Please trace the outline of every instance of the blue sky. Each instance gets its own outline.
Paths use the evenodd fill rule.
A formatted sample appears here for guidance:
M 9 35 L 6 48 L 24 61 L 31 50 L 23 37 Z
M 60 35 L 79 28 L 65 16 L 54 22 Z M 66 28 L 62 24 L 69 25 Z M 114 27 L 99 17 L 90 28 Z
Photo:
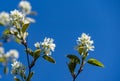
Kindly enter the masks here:
M 84 32 L 92 36 L 93 41 L 94 39 L 95 45 L 95 50 L 94 52 L 90 52 L 90 54 L 88 58 L 92 57 L 96 58 L 105 64 L 105 68 L 100 68 L 89 65 L 86 65 L 83 72 L 80 74 L 76 81 L 120 81 L 119 75 L 120 71 L 120 64 L 119 60 L 120 54 L 119 55 L 120 46 L 120 42 L 119 44 L 120 38 L 120 1 L 118 0 L 29 0 L 33 6 L 33 10 L 37 11 L 38 15 L 34 17 L 32 17 L 36 19 L 36 23 L 30 25 L 29 30 L 29 36 L 28 38 L 29 46 L 34 49 L 33 44 L 38 41 L 42 41 L 46 37 L 51 37 L 55 39 L 55 42 L 57 46 L 52 56 L 56 59 L 56 64 L 52 64 L 47 62 L 40 58 L 37 63 L 35 67 L 32 69 L 36 72 L 32 80 L 33 81 L 72 81 L 72 78 L 70 74 L 66 65 L 66 63 L 68 60 L 65 56 L 67 55 L 65 54 L 73 53 L 77 54 L 77 52 L 73 49 L 76 44 L 76 41 L 78 37 L 79 36 Z M 10 11 L 15 9 L 20 0 L 0 0 L 1 5 L 0 6 L 0 12 L 3 11 Z M 18 49 L 20 53 L 20 59 L 18 59 L 26 64 L 26 60 L 24 51 L 22 45 L 19 45 L 13 42 L 10 43 L 4 45 L 6 51 L 10 49 Z M 1 67 L 0 72 L 3 76 L 0 80 L 1 81 L 13 81 L 12 76 L 9 75 L 3 75 Z M 3 28 L 1 26 L 0 31 L 1 32 Z

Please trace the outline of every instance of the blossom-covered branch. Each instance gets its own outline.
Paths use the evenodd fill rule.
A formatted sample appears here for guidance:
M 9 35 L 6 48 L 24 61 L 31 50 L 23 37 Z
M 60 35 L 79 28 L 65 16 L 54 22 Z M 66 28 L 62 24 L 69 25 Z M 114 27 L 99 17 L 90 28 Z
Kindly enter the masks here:
M 71 54 L 67 55 L 67 56 L 70 60 L 68 64 L 67 62 L 68 67 L 73 79 L 73 81 L 75 81 L 78 76 L 83 70 L 85 63 L 86 65 L 86 61 L 87 59 L 87 63 L 97 66 L 102 67 L 104 67 L 104 65 L 100 62 L 97 60 L 93 58 L 90 58 L 88 61 L 87 58 L 88 54 L 89 56 L 89 51 L 94 51 L 94 46 L 93 45 L 94 41 L 90 39 L 92 38 L 88 35 L 84 33 L 82 33 L 81 37 L 78 37 L 76 49 L 78 52 L 80 56 L 75 56 L 77 55 Z M 79 69 L 78 69 L 76 73 L 76 69 L 75 71 L 77 65 L 79 65 Z
M 30 49 L 27 43 L 29 40 L 29 39 L 27 40 L 28 35 L 28 31 L 27 31 L 30 24 L 30 23 L 34 23 L 35 21 L 35 20 L 27 16 L 29 15 L 33 15 L 34 12 L 32 11 L 32 7 L 30 3 L 28 1 L 24 1 L 24 0 L 20 2 L 18 6 L 19 8 L 20 9 L 15 9 L 11 11 L 10 12 L 10 13 L 5 12 L 1 12 L 0 15 L 0 25 L 4 26 L 5 28 L 5 29 L 1 38 L 3 40 L 7 42 L 11 40 L 12 39 L 13 39 L 19 44 L 23 45 L 25 47 L 26 57 L 28 65 L 28 67 L 24 65 L 24 64 L 19 61 L 17 61 L 18 56 L 18 52 L 14 50 L 12 50 L 9 52 L 6 53 L 8 54 L 3 54 L 3 48 L 0 48 L 1 52 L 0 53 L 0 62 L 8 64 L 5 62 L 7 61 L 2 61 L 3 57 L 8 59 L 9 57 L 10 59 L 13 58 L 13 57 L 17 59 L 13 59 L 15 60 L 12 59 L 12 64 L 11 63 L 12 68 L 11 72 L 14 76 L 14 80 L 17 81 L 31 81 L 31 79 L 34 73 L 34 71 L 32 71 L 32 69 L 36 63 L 36 62 L 38 59 L 38 58 L 42 57 L 46 60 L 50 62 L 55 63 L 55 60 L 50 56 L 54 50 L 56 46 L 54 43 L 54 40 L 51 38 L 45 38 L 43 42 L 38 42 L 34 44 L 34 45 L 36 49 L 36 50 L 33 51 L 31 48 Z

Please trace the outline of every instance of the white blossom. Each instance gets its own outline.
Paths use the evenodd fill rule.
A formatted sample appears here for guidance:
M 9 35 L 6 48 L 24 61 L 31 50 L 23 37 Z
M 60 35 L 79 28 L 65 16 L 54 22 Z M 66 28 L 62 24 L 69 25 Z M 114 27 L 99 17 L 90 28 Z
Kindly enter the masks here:
M 10 17 L 11 21 L 20 21 L 24 18 L 24 14 L 21 14 L 23 13 L 19 11 L 15 9 L 16 10 L 11 11 L 10 13 Z
M 40 48 L 40 44 L 41 43 L 37 42 L 33 45 L 37 48 Z
M 35 23 L 35 20 L 33 18 L 27 17 L 26 16 L 26 20 L 30 22 L 31 23 Z
M 22 23 L 26 24 L 35 23 L 35 20 L 29 17 L 25 17 L 22 19 Z
M 10 21 L 9 13 L 3 11 L 3 12 L 0 13 L 0 23 L 5 26 L 8 26 Z
M 28 14 L 30 13 L 32 8 L 30 3 L 27 1 L 22 1 L 19 3 L 19 7 L 22 9 L 23 13 Z
M 21 21 L 25 24 L 29 24 L 31 22 L 25 18 Z
M 15 63 L 14 61 L 12 65 L 11 63 L 13 69 L 16 69 L 20 67 L 21 65 L 21 63 L 17 61 L 15 61 Z
M 4 55 L 8 58 L 17 59 L 18 59 L 19 55 L 18 51 L 13 49 L 9 51 Z
M 43 48 L 44 49 L 46 54 L 49 55 L 51 54 L 50 50 L 53 51 L 54 51 L 54 50 L 56 46 L 53 42 L 55 41 L 51 38 L 45 38 L 43 42 L 41 44 Z
M 3 54 L 4 52 L 4 48 L 2 47 L 0 47 L 0 54 Z
M 86 50 L 87 51 L 91 50 L 92 52 L 94 50 L 94 46 L 92 44 L 94 43 L 92 39 L 91 41 L 91 37 L 88 35 L 84 33 L 80 36 L 82 37 L 78 37 L 77 44 L 80 45 L 84 46 L 84 47 Z
M 25 68 L 25 66 L 21 63 L 22 62 L 14 61 L 12 65 L 11 63 L 12 69 L 11 73 L 14 74 L 21 74 L 19 73 L 24 72 Z

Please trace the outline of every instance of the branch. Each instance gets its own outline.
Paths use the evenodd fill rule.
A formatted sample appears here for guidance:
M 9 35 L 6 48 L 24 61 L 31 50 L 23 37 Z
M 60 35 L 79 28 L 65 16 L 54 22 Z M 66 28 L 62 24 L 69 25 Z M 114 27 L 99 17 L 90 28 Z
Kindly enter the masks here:
M 30 75 L 32 66 L 31 68 L 30 63 L 30 61 L 28 52 L 26 51 L 27 57 L 28 67 L 29 71 L 28 69 L 28 76 L 26 81 L 28 81 L 29 78 L 28 78 Z M 29 49 L 28 48 L 28 46 L 26 42 L 22 42 L 23 46 L 24 44 L 25 50 Z
M 83 70 L 84 64 L 84 60 L 86 59 L 82 58 L 82 62 L 78 71 L 76 75 L 75 76 L 74 78 L 73 76 L 73 81 L 75 81 L 78 76 Z

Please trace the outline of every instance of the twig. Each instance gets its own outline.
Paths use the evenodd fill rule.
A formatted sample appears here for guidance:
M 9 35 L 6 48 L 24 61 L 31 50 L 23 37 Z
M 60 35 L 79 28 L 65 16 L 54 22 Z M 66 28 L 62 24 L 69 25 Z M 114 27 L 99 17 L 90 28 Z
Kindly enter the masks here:
M 27 56 L 28 68 L 29 69 L 28 72 L 28 76 L 26 81 L 28 81 L 28 77 L 30 76 L 31 70 L 30 61 L 28 52 L 26 51 Z M 28 46 L 26 42 L 21 43 L 25 46 L 25 50 L 29 49 L 28 48 Z
M 73 81 L 75 81 L 79 74 L 83 71 L 84 61 L 85 59 L 82 58 L 82 62 L 78 71 L 76 75 L 75 76 L 74 78 L 73 76 Z

